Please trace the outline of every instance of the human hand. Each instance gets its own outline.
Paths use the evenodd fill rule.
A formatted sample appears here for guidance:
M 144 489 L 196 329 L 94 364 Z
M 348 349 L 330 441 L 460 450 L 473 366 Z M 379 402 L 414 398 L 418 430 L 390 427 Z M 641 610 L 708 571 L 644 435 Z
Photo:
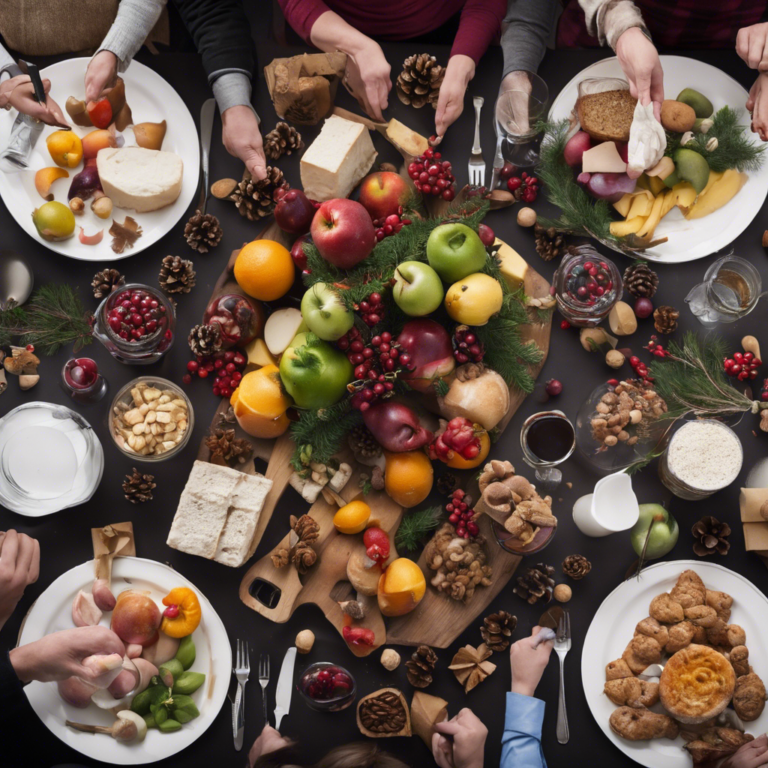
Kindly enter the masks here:
M 85 99 L 87 103 L 97 101 L 104 95 L 105 91 L 110 89 L 115 85 L 118 69 L 118 60 L 115 54 L 107 50 L 102 50 L 93 56 L 87 68 L 85 76 Z
M 763 73 L 758 76 L 750 90 L 748 99 L 746 103 L 746 107 L 751 116 L 751 130 L 759 135 L 762 141 L 768 140 L 768 73 Z
M 266 161 L 258 119 L 250 107 L 243 105 L 238 105 L 225 110 L 222 114 L 222 140 L 228 152 L 243 161 L 254 180 L 260 180 L 266 178 Z
M 722 764 L 721 768 L 757 768 L 768 765 L 768 737 L 764 734 L 739 748 L 735 754 L 730 757 Z
M 31 80 L 28 75 L 21 75 L 4 81 L 0 86 L 0 107 L 4 108 L 9 104 L 14 107 L 20 112 L 50 125 L 67 126 L 68 124 L 59 105 L 48 95 L 51 87 L 51 82 L 47 79 L 42 79 L 44 90 L 47 96 L 45 104 L 37 102 Z
M 663 72 L 657 50 L 640 28 L 636 27 L 629 27 L 619 38 L 616 44 L 616 53 L 623 71 L 629 82 L 631 95 L 637 99 L 644 107 L 653 101 L 655 117 L 660 120 L 661 104 L 664 100 L 663 77 Z
M 542 628 L 534 626 L 530 637 L 519 640 L 510 646 L 510 662 L 512 677 L 512 692 L 532 697 L 547 665 L 554 644 L 551 640 L 540 643 L 537 647 L 534 647 L 534 639 Z
M 768 23 L 759 23 L 740 29 L 737 35 L 736 50 L 738 54 L 750 68 L 764 72 L 768 71 Z
M 505 93 L 510 92 L 508 96 L 498 99 L 496 109 L 495 119 L 513 133 L 519 135 L 525 135 L 530 131 L 529 114 L 530 95 L 532 90 L 531 79 L 527 71 L 512 71 L 502 81 L 499 93 L 501 98 Z
M 474 714 L 470 709 L 464 708 L 453 718 L 434 725 L 435 731 L 432 740 L 433 757 L 440 768 L 483 768 L 484 746 L 488 731 L 486 727 Z M 452 736 L 452 742 L 445 736 Z
M 0 532 L 0 629 L 4 625 L 13 612 L 17 604 L 23 595 L 26 586 L 37 581 L 39 574 L 40 546 L 37 540 L 24 534 L 19 534 L 14 529 L 7 532 Z
M 18 677 L 23 682 L 34 680 L 43 682 L 63 680 L 76 676 L 86 681 L 97 679 L 104 671 L 92 666 L 82 665 L 89 656 L 119 654 L 122 658 L 125 654 L 125 647 L 120 639 L 113 631 L 102 625 L 97 625 L 64 630 L 47 635 L 37 641 L 13 649 L 10 653 L 10 659 Z
M 265 724 L 261 733 L 254 742 L 249 752 L 248 757 L 249 765 L 251 768 L 260 757 L 292 744 L 291 740 L 282 736 L 277 730 L 273 728 L 268 724 Z
M 388 107 L 388 95 L 392 87 L 390 76 L 391 67 L 387 61 L 380 46 L 373 41 L 366 38 L 366 43 L 362 48 L 347 56 L 347 62 L 344 83 L 369 116 L 380 122 L 384 122 L 383 111 Z
M 475 63 L 469 56 L 458 54 L 450 58 L 439 93 L 435 118 L 436 136 L 443 137 L 447 129 L 462 114 L 464 106 L 464 99 L 467 88 L 475 73 Z

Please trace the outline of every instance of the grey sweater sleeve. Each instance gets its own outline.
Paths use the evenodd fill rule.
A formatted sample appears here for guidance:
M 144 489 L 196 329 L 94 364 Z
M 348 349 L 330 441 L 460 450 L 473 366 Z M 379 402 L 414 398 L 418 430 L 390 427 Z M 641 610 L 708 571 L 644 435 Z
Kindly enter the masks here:
M 508 0 L 508 7 L 501 39 L 504 59 L 504 66 L 502 78 L 514 71 L 523 70 L 535 72 L 544 56 L 548 41 L 552 35 L 559 12 L 558 0 Z
M 121 73 L 126 69 L 159 19 L 161 13 L 166 4 L 167 0 L 121 0 L 115 20 L 98 50 L 108 50 L 115 54 L 118 60 L 118 68 Z

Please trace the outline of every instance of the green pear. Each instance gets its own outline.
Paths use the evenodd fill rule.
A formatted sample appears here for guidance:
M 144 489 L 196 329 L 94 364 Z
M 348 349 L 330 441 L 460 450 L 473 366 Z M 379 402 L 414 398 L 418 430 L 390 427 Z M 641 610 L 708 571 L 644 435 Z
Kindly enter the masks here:
M 664 556 L 673 549 L 678 539 L 679 531 L 677 522 L 669 511 L 659 504 L 640 504 L 639 509 L 639 519 L 630 531 L 631 542 L 634 550 L 638 557 L 642 555 L 646 540 L 648 537 L 648 545 L 645 554 L 645 559 L 656 559 Z

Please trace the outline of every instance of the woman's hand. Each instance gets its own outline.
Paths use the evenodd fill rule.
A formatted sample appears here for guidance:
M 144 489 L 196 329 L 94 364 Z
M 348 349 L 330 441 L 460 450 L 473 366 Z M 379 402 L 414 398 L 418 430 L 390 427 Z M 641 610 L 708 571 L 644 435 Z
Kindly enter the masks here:
M 469 56 L 458 54 L 450 58 L 439 93 L 435 121 L 437 137 L 442 137 L 450 125 L 462 114 L 464 106 L 464 99 L 467 88 L 475 73 L 475 63 Z
M 616 44 L 616 53 L 623 71 L 629 82 L 631 95 L 637 99 L 644 107 L 653 101 L 655 117 L 660 120 L 660 108 L 664 99 L 663 78 L 663 72 L 657 50 L 640 28 L 636 27 L 631 27 L 621 34 Z
M 13 612 L 17 604 L 23 595 L 26 586 L 37 581 L 39 574 L 40 552 L 40 546 L 37 540 L 24 534 L 18 534 L 14 529 L 4 533 L 0 533 L 0 629 L 4 625 Z
M 367 42 L 362 48 L 348 55 L 344 83 L 368 115 L 379 122 L 384 122 L 383 111 L 388 107 L 388 96 L 392 86 L 390 75 L 391 68 L 384 55 L 380 46 L 372 40 L 366 38 Z
M 440 768 L 483 768 L 484 746 L 488 731 L 486 727 L 474 714 L 470 709 L 464 708 L 455 717 L 450 720 L 435 724 L 432 742 L 433 757 Z M 445 736 L 452 736 L 452 742 Z
M 261 733 L 254 742 L 249 752 L 248 757 L 249 765 L 251 768 L 260 757 L 292 744 L 291 740 L 283 736 L 276 730 L 266 723 Z
M 542 628 L 535 626 L 530 637 L 519 640 L 510 646 L 510 662 L 512 677 L 512 683 L 511 692 L 533 697 L 535 690 L 548 663 L 553 646 L 553 641 L 544 641 L 534 648 L 534 639 Z
M 762 141 L 768 140 L 768 73 L 758 75 L 758 76 L 750 91 L 746 106 L 751 115 L 751 131 L 757 133 Z
M 100 50 L 90 61 L 85 74 L 85 102 L 95 102 L 105 95 L 105 91 L 110 89 L 116 84 L 118 69 L 118 60 L 115 54 L 107 50 Z
M 260 180 L 266 178 L 266 161 L 258 119 L 250 107 L 243 105 L 228 108 L 222 115 L 222 140 L 228 152 L 243 161 L 254 180 Z
M 768 765 L 768 737 L 764 734 L 744 745 L 733 755 L 722 764 L 721 768 L 757 768 Z
M 763 72 L 768 71 L 768 23 L 761 23 L 742 28 L 737 33 L 736 50 L 738 54 L 750 68 Z
M 5 108 L 9 104 L 14 107 L 20 112 L 48 124 L 61 127 L 69 126 L 59 105 L 48 95 L 51 87 L 51 82 L 47 79 L 43 79 L 44 90 L 47 96 L 45 103 L 38 103 L 35 98 L 34 88 L 28 75 L 22 75 L 9 79 L 0 84 L 0 108 Z

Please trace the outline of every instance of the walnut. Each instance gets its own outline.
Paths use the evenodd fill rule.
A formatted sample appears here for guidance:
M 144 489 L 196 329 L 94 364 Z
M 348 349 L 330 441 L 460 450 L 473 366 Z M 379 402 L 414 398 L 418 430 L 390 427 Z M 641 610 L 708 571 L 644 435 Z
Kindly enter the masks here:
M 398 667 L 401 662 L 401 658 L 398 652 L 390 648 L 386 648 L 382 653 L 380 659 L 382 666 L 389 671 L 392 671 Z
M 272 555 L 272 560 L 274 567 L 279 569 L 288 565 L 289 559 L 289 553 L 287 549 L 281 548 L 276 553 Z

